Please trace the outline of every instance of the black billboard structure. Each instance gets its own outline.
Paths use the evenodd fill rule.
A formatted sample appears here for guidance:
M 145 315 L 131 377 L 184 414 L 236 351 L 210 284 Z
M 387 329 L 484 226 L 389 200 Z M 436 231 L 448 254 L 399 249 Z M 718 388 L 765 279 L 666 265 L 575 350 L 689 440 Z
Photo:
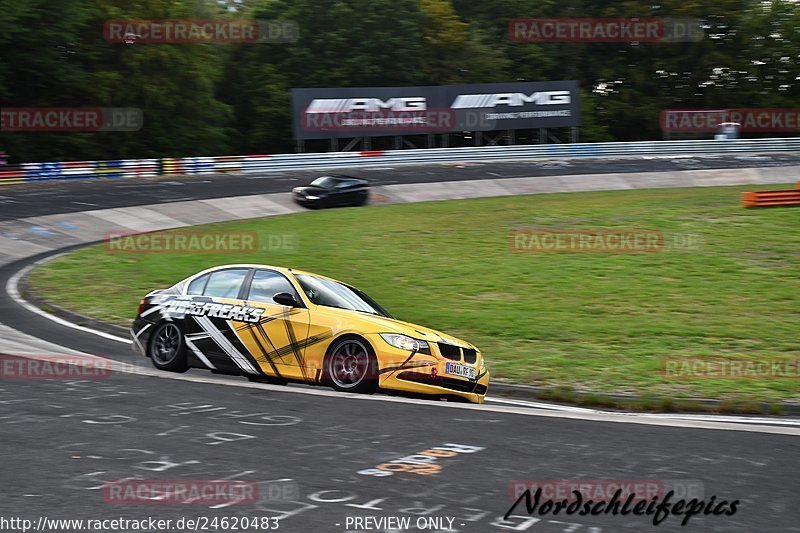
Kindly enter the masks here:
M 503 140 L 513 145 L 515 130 L 539 130 L 540 142 L 546 142 L 548 128 L 570 128 L 572 142 L 577 140 L 577 129 L 580 124 L 580 100 L 577 81 L 555 81 L 408 87 L 302 88 L 292 89 L 293 129 L 298 151 L 302 151 L 306 140 L 329 139 L 332 150 L 338 150 L 339 141 L 350 139 L 344 150 L 349 150 L 360 143 L 368 151 L 373 137 L 395 136 L 395 148 L 401 148 L 408 136 L 427 135 L 429 148 L 435 143 L 434 136 L 441 133 L 443 146 L 448 146 L 448 136 L 453 133 L 474 132 L 474 145 L 482 145 L 485 138 L 489 144 L 497 144 Z

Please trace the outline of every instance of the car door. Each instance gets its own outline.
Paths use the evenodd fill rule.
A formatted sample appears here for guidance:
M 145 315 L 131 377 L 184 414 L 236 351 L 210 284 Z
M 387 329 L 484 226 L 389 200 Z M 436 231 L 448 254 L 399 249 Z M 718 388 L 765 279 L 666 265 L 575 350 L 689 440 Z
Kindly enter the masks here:
M 189 284 L 186 295 L 192 302 L 191 310 L 187 312 L 184 322 L 185 330 L 185 338 L 188 354 L 210 369 L 224 373 L 254 375 L 259 374 L 257 367 L 244 351 L 244 347 L 239 340 L 236 331 L 239 323 L 234 320 L 244 317 L 239 296 L 251 269 L 242 267 L 217 270 L 195 279 Z
M 352 181 L 344 180 L 346 181 L 341 181 L 336 184 L 334 190 L 335 196 L 335 203 L 340 206 L 351 205 L 353 201 Z
M 304 355 L 309 329 L 309 311 L 288 278 L 278 271 L 266 269 L 255 269 L 247 281 L 243 297 L 243 305 L 264 310 L 258 323 L 243 324 L 236 330 L 242 343 L 258 364 L 261 371 L 266 375 L 294 379 L 313 380 L 314 376 L 310 375 L 304 360 Z M 290 293 L 299 304 L 295 307 L 290 307 L 276 303 L 273 296 L 282 293 Z
M 354 193 L 353 193 L 356 205 L 362 205 L 366 203 L 369 199 L 369 184 L 365 182 L 354 182 Z
M 359 205 L 362 200 L 362 188 L 358 182 L 354 181 L 349 181 L 347 187 L 346 192 L 347 190 L 348 205 Z
M 362 205 L 368 197 L 368 186 L 364 182 L 357 180 L 351 180 L 347 182 L 346 192 L 348 205 Z

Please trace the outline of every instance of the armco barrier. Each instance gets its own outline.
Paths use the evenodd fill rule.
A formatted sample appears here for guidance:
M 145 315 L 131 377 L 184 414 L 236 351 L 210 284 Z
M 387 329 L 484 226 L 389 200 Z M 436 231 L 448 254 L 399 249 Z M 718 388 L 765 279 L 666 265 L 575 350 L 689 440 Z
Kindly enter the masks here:
M 0 185 L 13 183 L 56 180 L 99 178 L 119 178 L 149 176 L 157 176 L 159 172 L 159 159 L 143 159 L 141 160 L 80 161 L 36 163 L 24 163 L 16 165 L 6 165 L 0 166 Z
M 21 169 L 21 165 L 4 165 L 0 167 L 0 185 L 19 183 L 26 181 L 26 172 Z
M 167 175 L 198 175 L 231 172 L 249 173 L 294 170 L 317 170 L 352 167 L 415 165 L 494 161 L 518 161 L 542 159 L 563 159 L 587 157 L 611 157 L 701 155 L 720 155 L 745 153 L 800 152 L 800 138 L 780 138 L 774 139 L 745 140 L 655 141 L 623 143 L 594 143 L 502 146 L 350 152 L 176 158 L 104 161 L 33 163 L 0 166 L 0 184 L 27 181 Z
M 231 172 L 243 172 L 255 164 L 257 166 L 259 162 L 267 160 L 270 156 L 264 155 L 247 155 L 245 156 L 192 157 L 184 158 L 168 158 L 162 159 L 162 173 L 165 175 L 180 175 L 211 174 Z
M 334 153 L 290 154 L 275 155 L 248 163 L 244 172 L 261 172 L 287 170 L 380 166 L 387 166 L 490 161 L 514 161 L 540 159 L 560 159 L 590 157 L 668 156 L 681 155 L 716 155 L 732 153 L 800 152 L 800 138 L 783 139 L 704 141 L 658 141 L 627 143 L 594 143 L 474 147 Z

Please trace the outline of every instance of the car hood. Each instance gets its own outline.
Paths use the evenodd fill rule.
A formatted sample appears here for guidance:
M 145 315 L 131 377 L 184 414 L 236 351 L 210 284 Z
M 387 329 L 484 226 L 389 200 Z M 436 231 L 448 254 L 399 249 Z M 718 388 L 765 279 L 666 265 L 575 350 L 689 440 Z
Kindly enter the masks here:
M 378 329 L 377 333 L 395 333 L 407 335 L 411 337 L 429 342 L 441 342 L 475 349 L 475 346 L 465 341 L 448 334 L 429 328 L 415 324 L 395 319 L 373 315 L 364 314 L 364 319 L 372 323 Z

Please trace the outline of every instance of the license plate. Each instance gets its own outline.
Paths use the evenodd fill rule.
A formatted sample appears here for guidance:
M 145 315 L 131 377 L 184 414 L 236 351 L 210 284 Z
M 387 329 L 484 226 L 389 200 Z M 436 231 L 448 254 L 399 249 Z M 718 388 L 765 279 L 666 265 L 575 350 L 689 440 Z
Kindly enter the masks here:
M 467 366 L 462 364 L 447 362 L 445 370 L 447 374 L 449 374 L 470 379 L 474 379 L 476 370 L 472 367 Z

